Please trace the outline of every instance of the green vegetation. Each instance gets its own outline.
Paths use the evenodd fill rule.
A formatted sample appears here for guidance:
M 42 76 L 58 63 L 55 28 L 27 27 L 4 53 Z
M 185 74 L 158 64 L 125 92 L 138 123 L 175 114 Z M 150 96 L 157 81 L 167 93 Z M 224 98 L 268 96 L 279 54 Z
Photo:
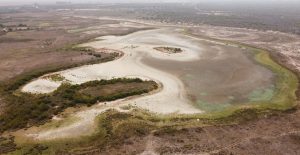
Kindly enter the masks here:
M 102 54 L 101 56 L 101 53 L 96 52 L 96 50 L 94 48 L 90 47 L 83 47 L 71 45 L 70 46 L 66 46 L 66 47 L 62 49 L 65 51 L 79 51 L 84 53 L 88 53 L 86 54 L 93 56 L 97 58 L 101 58 Z
M 68 107 L 72 107 L 81 105 L 85 105 L 90 106 L 98 102 L 105 101 L 110 101 L 135 95 L 138 95 L 149 92 L 157 88 L 156 82 L 150 81 L 143 81 L 139 79 L 114 79 L 110 80 L 92 81 L 80 85 L 76 85 L 64 84 L 57 89 L 54 93 L 45 95 L 36 95 L 24 93 L 19 93 L 17 94 L 13 93 L 5 97 L 8 104 L 8 107 L 4 114 L 0 116 L 0 131 L 2 132 L 10 129 L 14 129 L 23 128 L 31 125 L 42 124 Z M 86 92 L 88 89 L 101 86 L 105 89 L 93 90 L 93 93 L 98 94 L 105 94 L 103 95 L 92 95 Z M 110 93 L 102 93 L 108 91 L 109 89 Z M 121 90 L 118 88 L 122 88 Z M 115 88 L 113 87 L 118 86 Z
M 249 101 L 252 102 L 266 101 L 270 101 L 272 99 L 274 92 L 274 88 L 272 87 L 264 89 L 258 89 L 251 92 L 248 96 Z
M 275 92 L 274 96 L 270 102 L 273 109 L 280 110 L 286 110 L 296 105 L 297 95 L 296 97 L 296 92 L 298 88 L 299 82 L 297 76 L 289 70 L 274 62 L 270 57 L 267 51 L 261 50 L 262 49 L 257 49 L 251 48 L 256 52 L 255 57 L 256 61 L 272 70 L 276 75 L 277 79 L 275 87 Z M 261 106 L 265 106 L 267 105 L 263 105 Z
M 90 47 L 82 47 L 77 45 L 71 44 L 69 45 L 68 45 L 61 49 L 61 50 L 66 51 L 74 51 L 89 52 L 93 52 L 96 50 L 94 48 Z
M 61 81 L 65 80 L 65 78 L 59 74 L 53 74 L 51 75 L 43 77 L 46 79 L 49 79 L 53 81 L 58 81 L 56 82 Z
M 180 48 L 166 47 L 155 47 L 154 49 L 158 51 L 164 52 L 167 53 L 180 53 L 184 51 Z
M 60 96 L 65 99 L 69 100 L 72 104 L 80 103 L 85 104 L 89 106 L 97 102 L 110 101 L 116 100 L 121 98 L 125 98 L 125 97 L 147 93 L 157 88 L 157 84 L 153 81 L 143 81 L 139 79 L 124 79 L 120 78 L 118 79 L 95 81 L 88 82 L 81 85 L 75 85 L 63 84 L 58 90 L 54 92 L 54 95 Z
M 0 154 L 4 153 L 5 152 L 10 152 L 15 150 L 16 148 L 16 144 L 14 142 L 14 137 L 10 136 L 8 137 L 0 137 Z
M 134 108 L 138 108 L 136 106 L 130 105 L 124 105 L 126 106 L 121 106 L 120 109 L 125 110 L 130 110 Z
M 35 141 L 29 141 L 23 142 L 16 140 L 19 149 L 11 154 L 19 154 L 32 153 L 33 150 L 37 151 L 36 146 L 42 146 L 47 149 L 39 151 L 44 154 L 78 154 L 87 152 L 104 152 L 111 148 L 118 148 L 123 145 L 126 144 L 134 143 L 134 141 L 153 133 L 154 136 L 166 135 L 175 135 L 180 130 L 185 128 L 209 126 L 212 125 L 219 125 L 233 123 L 238 123 L 257 118 L 264 117 L 271 113 L 267 112 L 262 113 L 254 109 L 246 109 L 233 112 L 230 116 L 226 117 L 212 118 L 202 117 L 202 115 L 176 115 L 162 116 L 150 113 L 140 109 L 136 109 L 129 113 L 125 113 L 112 110 L 107 111 L 99 115 L 97 119 L 97 131 L 90 136 L 86 136 L 72 139 L 63 139 L 39 142 Z M 281 112 L 273 112 L 277 114 Z
M 133 143 L 130 139 L 135 137 L 138 138 L 143 137 L 147 135 L 159 126 L 157 126 L 158 120 L 153 118 L 153 116 L 149 113 L 142 111 L 135 110 L 131 114 L 127 113 L 121 113 L 114 110 L 110 110 L 98 116 L 97 121 L 97 125 L 98 127 L 97 132 L 90 136 L 81 137 L 77 139 L 62 139 L 58 141 L 48 141 L 43 143 L 39 143 L 35 141 L 30 142 L 26 141 L 25 143 L 19 143 L 18 147 L 22 149 L 17 150 L 10 154 L 33 154 L 33 151 L 39 151 L 44 154 L 74 154 L 81 153 L 87 151 L 104 151 L 106 148 L 119 146 L 125 143 Z M 41 150 L 36 149 L 36 146 L 43 146 L 43 148 L 47 148 L 49 149 Z
M 232 104 L 228 103 L 209 103 L 201 100 L 197 100 L 196 104 L 197 108 L 198 108 L 204 111 L 209 112 L 221 111 L 229 107 L 233 106 Z

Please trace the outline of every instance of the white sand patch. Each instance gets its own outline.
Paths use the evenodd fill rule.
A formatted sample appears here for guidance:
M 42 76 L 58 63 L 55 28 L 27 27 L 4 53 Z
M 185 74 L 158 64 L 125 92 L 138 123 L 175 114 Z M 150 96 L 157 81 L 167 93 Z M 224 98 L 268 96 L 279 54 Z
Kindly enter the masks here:
M 36 93 L 50 93 L 56 90 L 61 84 L 61 82 L 58 82 L 52 81 L 48 79 L 44 79 L 40 78 L 41 79 L 38 79 L 32 82 L 28 85 L 25 85 L 22 89 L 23 92 L 27 92 L 35 94 Z

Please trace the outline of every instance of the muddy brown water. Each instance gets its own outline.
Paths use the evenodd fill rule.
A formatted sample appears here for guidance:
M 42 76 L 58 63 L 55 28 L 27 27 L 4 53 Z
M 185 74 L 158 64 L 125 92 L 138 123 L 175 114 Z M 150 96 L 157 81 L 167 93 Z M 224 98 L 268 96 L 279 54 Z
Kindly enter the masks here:
M 220 110 L 233 105 L 257 102 L 270 100 L 272 97 L 274 89 L 275 75 L 268 69 L 255 62 L 253 55 L 249 50 L 223 45 L 219 45 L 210 43 L 204 42 L 199 42 L 203 48 L 203 50 L 199 52 L 201 56 L 201 60 L 186 62 L 182 62 L 167 60 L 161 60 L 153 58 L 143 58 L 143 63 L 172 74 L 176 76 L 184 83 L 188 97 L 196 106 L 205 111 L 213 111 Z

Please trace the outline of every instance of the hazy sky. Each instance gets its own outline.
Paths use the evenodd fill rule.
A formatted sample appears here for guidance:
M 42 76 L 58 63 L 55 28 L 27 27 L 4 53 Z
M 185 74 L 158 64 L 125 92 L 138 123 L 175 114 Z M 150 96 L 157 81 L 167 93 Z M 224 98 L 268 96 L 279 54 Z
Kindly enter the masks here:
M 64 1 L 77 3 L 81 3 L 94 2 L 92 3 L 99 2 L 106 2 L 104 3 L 111 2 L 120 2 L 124 3 L 135 2 L 152 2 L 150 3 L 157 2 L 213 2 L 220 3 L 224 2 L 229 3 L 239 3 L 243 2 L 252 3 L 265 2 L 263 3 L 269 2 L 273 3 L 275 2 L 280 3 L 284 3 L 299 2 L 300 0 L 0 0 L 0 5 L 16 5 L 27 4 L 31 4 L 35 2 L 40 3 L 54 3 L 57 1 Z

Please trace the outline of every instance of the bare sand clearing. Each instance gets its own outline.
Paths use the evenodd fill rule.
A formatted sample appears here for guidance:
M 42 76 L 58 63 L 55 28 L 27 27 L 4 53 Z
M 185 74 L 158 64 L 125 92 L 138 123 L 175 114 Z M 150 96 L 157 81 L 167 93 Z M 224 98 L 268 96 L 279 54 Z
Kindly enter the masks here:
M 120 100 L 104 104 L 100 104 L 86 110 L 74 114 L 74 117 L 78 117 L 79 121 L 70 125 L 60 128 L 43 131 L 39 131 L 38 133 L 30 133 L 30 129 L 27 133 L 27 135 L 39 140 L 69 137 L 84 135 L 91 132 L 86 132 L 92 129 L 94 122 L 96 116 L 106 110 L 112 108 L 119 109 L 120 106 L 129 105 L 133 105 L 156 113 L 165 114 L 177 113 L 180 114 L 190 114 L 204 112 L 199 109 L 195 108 L 186 97 L 186 93 L 182 82 L 176 77 L 170 74 L 146 65 L 141 62 L 141 59 L 145 57 L 154 58 L 163 60 L 184 61 L 192 61 L 200 59 L 201 47 L 196 44 L 194 40 L 184 35 L 177 30 L 165 29 L 160 29 L 158 30 L 153 30 L 143 31 L 124 36 L 106 36 L 97 39 L 101 40 L 81 45 L 84 46 L 90 46 L 97 49 L 105 48 L 123 51 L 125 55 L 121 58 L 110 62 L 93 65 L 89 65 L 63 71 L 56 73 L 62 75 L 65 79 L 73 84 L 79 84 L 93 80 L 119 78 L 126 77 L 136 77 L 144 79 L 151 79 L 161 84 L 162 88 L 159 92 L 125 100 Z M 34 93 L 49 93 L 55 90 L 62 82 L 54 82 L 49 79 L 38 79 L 23 87 L 22 91 Z M 163 46 L 174 47 L 183 49 L 183 52 L 179 53 L 171 54 L 164 53 L 154 50 L 154 47 Z M 48 86 L 50 82 L 52 86 Z
M 43 94 L 55 91 L 61 84 L 63 82 L 53 81 L 52 81 L 48 79 L 38 79 L 34 81 L 29 85 L 26 85 L 21 89 L 26 91 L 23 92 L 38 93 L 43 93 Z

